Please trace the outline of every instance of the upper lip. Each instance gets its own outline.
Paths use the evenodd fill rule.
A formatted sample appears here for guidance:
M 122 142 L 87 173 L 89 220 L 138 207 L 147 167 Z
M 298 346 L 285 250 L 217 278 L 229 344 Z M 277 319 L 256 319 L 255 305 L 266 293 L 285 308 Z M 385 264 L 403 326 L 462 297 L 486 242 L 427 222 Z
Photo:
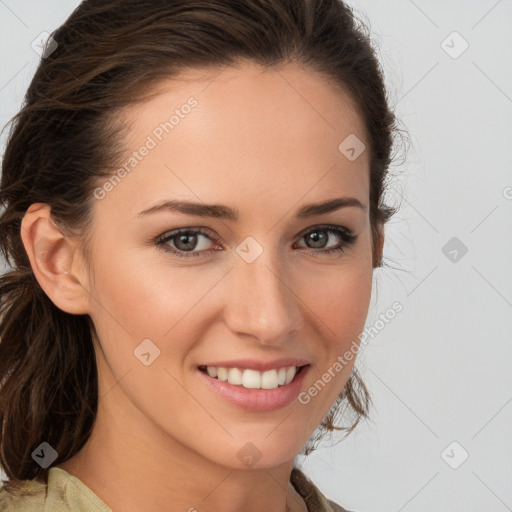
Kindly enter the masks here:
M 228 360 L 210 362 L 199 366 L 235 368 L 253 369 L 261 372 L 278 368 L 294 366 L 303 366 L 309 364 L 308 360 L 293 358 L 283 358 L 271 361 L 261 361 L 254 359 L 241 359 L 226 361 Z

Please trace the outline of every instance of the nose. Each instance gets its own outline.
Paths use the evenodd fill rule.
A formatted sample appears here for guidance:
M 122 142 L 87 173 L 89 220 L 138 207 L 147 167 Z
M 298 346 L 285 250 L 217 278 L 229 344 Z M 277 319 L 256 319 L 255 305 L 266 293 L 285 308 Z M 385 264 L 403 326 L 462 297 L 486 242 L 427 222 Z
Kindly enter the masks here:
M 302 303 L 300 299 L 298 290 L 294 290 L 293 273 L 287 269 L 286 263 L 273 254 L 271 250 L 266 250 L 255 260 L 249 263 L 242 258 L 235 258 L 235 266 L 229 274 L 229 279 L 226 285 L 226 303 L 225 320 L 232 332 L 240 336 L 249 335 L 257 339 L 260 344 L 269 345 L 284 343 L 289 340 L 293 332 L 301 329 L 303 324 Z

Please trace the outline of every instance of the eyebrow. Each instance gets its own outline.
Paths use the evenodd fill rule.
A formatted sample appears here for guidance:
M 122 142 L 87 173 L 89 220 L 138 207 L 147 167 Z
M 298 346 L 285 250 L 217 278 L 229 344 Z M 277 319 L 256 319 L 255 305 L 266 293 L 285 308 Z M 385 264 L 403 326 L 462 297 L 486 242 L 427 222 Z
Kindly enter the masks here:
M 176 212 L 191 215 L 205 217 L 210 217 L 234 221 L 239 220 L 239 213 L 238 209 L 229 207 L 224 205 L 199 203 L 186 201 L 170 200 L 165 200 L 160 203 L 142 211 L 137 214 L 138 217 L 159 212 Z M 305 205 L 298 210 L 296 217 L 300 219 L 328 213 L 347 207 L 357 207 L 364 211 L 366 210 L 366 206 L 361 203 L 357 198 L 351 197 L 339 197 L 319 203 L 313 203 Z

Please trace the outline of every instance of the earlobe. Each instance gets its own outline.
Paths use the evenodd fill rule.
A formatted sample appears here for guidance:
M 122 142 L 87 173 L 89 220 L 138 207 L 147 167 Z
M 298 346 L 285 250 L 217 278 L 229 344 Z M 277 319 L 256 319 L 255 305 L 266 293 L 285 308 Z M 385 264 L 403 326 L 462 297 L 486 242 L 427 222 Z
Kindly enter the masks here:
M 21 227 L 21 238 L 36 279 L 41 287 L 50 299 L 59 309 L 72 314 L 87 314 L 89 310 L 88 294 L 81 282 L 84 276 L 74 276 L 73 271 L 73 262 L 77 256 L 77 249 L 62 233 L 51 218 L 51 209 L 48 205 L 41 203 L 34 203 L 27 210 L 22 220 Z

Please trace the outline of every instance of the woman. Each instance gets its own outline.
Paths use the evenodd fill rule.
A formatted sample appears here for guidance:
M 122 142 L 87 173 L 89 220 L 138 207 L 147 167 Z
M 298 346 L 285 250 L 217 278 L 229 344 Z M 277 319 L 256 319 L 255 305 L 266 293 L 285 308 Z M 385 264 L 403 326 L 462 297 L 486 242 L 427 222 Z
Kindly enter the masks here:
M 1 277 L 0 373 L 1 463 L 9 479 L 0 492 L 1 510 L 223 511 L 345 511 L 321 493 L 294 462 L 299 453 L 308 454 L 323 434 L 340 428 L 349 433 L 368 411 L 369 396 L 353 364 L 370 302 L 373 269 L 382 265 L 383 226 L 395 211 L 382 202 L 396 121 L 388 106 L 381 71 L 368 38 L 356 24 L 350 9 L 338 0 L 87 0 L 54 32 L 27 93 L 25 105 L 15 117 L 4 155 L 0 193 L 3 205 L 0 246 L 12 269 Z M 342 412 L 355 414 L 351 426 L 335 425 Z

